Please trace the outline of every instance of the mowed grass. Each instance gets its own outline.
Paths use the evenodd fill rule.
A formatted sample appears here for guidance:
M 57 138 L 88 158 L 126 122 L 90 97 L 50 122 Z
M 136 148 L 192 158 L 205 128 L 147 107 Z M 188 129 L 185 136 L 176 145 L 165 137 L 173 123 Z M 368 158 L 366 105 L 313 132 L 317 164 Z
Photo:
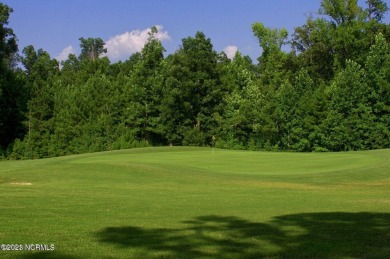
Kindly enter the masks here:
M 0 244 L 55 244 L 55 251 L 0 251 L 0 257 L 19 258 L 239 258 L 385 258 L 390 256 L 390 150 L 332 153 L 284 153 L 233 151 L 204 148 L 166 147 L 125 150 L 29 161 L 0 161 Z

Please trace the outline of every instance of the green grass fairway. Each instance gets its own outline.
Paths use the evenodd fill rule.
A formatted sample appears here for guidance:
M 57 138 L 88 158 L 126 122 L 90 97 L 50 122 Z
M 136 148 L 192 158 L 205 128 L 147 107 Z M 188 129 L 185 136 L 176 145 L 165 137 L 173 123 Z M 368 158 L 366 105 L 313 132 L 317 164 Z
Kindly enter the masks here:
M 232 151 L 207 148 L 164 147 L 126 150 L 29 161 L 0 161 L 0 244 L 26 244 L 55 244 L 55 251 L 0 251 L 0 257 L 19 258 L 245 258 L 390 258 L 390 150 L 336 153 L 283 153 Z

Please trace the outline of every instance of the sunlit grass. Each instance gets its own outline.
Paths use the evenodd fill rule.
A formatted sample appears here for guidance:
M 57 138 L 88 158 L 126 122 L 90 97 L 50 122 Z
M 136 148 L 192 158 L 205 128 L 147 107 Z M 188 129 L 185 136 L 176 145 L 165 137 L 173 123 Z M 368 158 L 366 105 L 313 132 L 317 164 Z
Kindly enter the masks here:
M 0 251 L 0 256 L 13 257 L 73 256 L 82 258 L 91 257 L 133 258 L 156 257 L 188 258 L 195 257 L 298 257 L 360 257 L 381 257 L 390 253 L 390 150 L 336 153 L 277 153 L 232 151 L 204 148 L 149 148 L 99 153 L 31 161 L 0 161 L 0 244 L 55 244 L 55 251 L 43 253 L 38 251 Z

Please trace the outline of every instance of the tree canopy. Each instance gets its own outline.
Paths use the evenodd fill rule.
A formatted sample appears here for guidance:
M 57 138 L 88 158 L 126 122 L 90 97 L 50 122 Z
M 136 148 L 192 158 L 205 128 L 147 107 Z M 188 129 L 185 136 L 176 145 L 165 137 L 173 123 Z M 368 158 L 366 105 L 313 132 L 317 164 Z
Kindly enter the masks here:
M 382 22 L 389 8 L 383 0 L 368 0 L 361 7 L 356 0 L 322 0 L 317 14 L 309 16 L 306 22 L 289 33 L 284 28 L 270 28 L 260 22 L 253 22 L 252 31 L 262 51 L 256 63 L 238 51 L 232 59 L 214 49 L 212 41 L 201 31 L 183 39 L 180 47 L 173 53 L 167 55 L 163 46 L 157 38 L 158 27 L 150 29 L 148 40 L 141 51 L 132 55 L 125 61 L 112 64 L 104 54 L 107 50 L 102 39 L 80 37 L 80 56 L 72 54 L 61 65 L 46 52 L 31 45 L 24 48 L 19 57 L 16 35 L 7 27 L 12 8 L 0 3 L 0 156 L 15 159 L 49 157 L 70 154 L 154 145 L 179 145 L 214 146 L 222 148 L 261 150 L 316 151 L 339 151 L 390 148 L 390 25 Z

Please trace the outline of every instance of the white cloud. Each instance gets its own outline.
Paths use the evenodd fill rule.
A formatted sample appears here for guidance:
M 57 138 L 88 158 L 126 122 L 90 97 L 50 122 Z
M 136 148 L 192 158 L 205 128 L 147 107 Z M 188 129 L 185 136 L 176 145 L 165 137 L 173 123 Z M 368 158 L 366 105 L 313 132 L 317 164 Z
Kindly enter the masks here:
M 149 36 L 148 34 L 151 30 L 151 28 L 141 30 L 135 30 L 123 33 L 124 34 L 117 35 L 109 39 L 105 44 L 107 51 L 106 55 L 110 60 L 114 61 L 122 59 L 127 59 L 130 55 L 135 53 L 141 51 L 147 41 Z M 167 31 L 164 31 L 162 26 L 156 26 L 159 32 L 154 36 L 161 41 L 167 40 L 171 39 Z
M 75 53 L 74 49 L 72 45 L 69 45 L 69 46 L 63 49 L 62 51 L 56 58 L 59 62 L 64 61 L 68 59 L 69 54 L 75 54 Z
M 235 55 L 238 50 L 238 47 L 233 45 L 229 46 L 228 46 L 223 50 L 226 54 L 229 59 L 233 59 Z

